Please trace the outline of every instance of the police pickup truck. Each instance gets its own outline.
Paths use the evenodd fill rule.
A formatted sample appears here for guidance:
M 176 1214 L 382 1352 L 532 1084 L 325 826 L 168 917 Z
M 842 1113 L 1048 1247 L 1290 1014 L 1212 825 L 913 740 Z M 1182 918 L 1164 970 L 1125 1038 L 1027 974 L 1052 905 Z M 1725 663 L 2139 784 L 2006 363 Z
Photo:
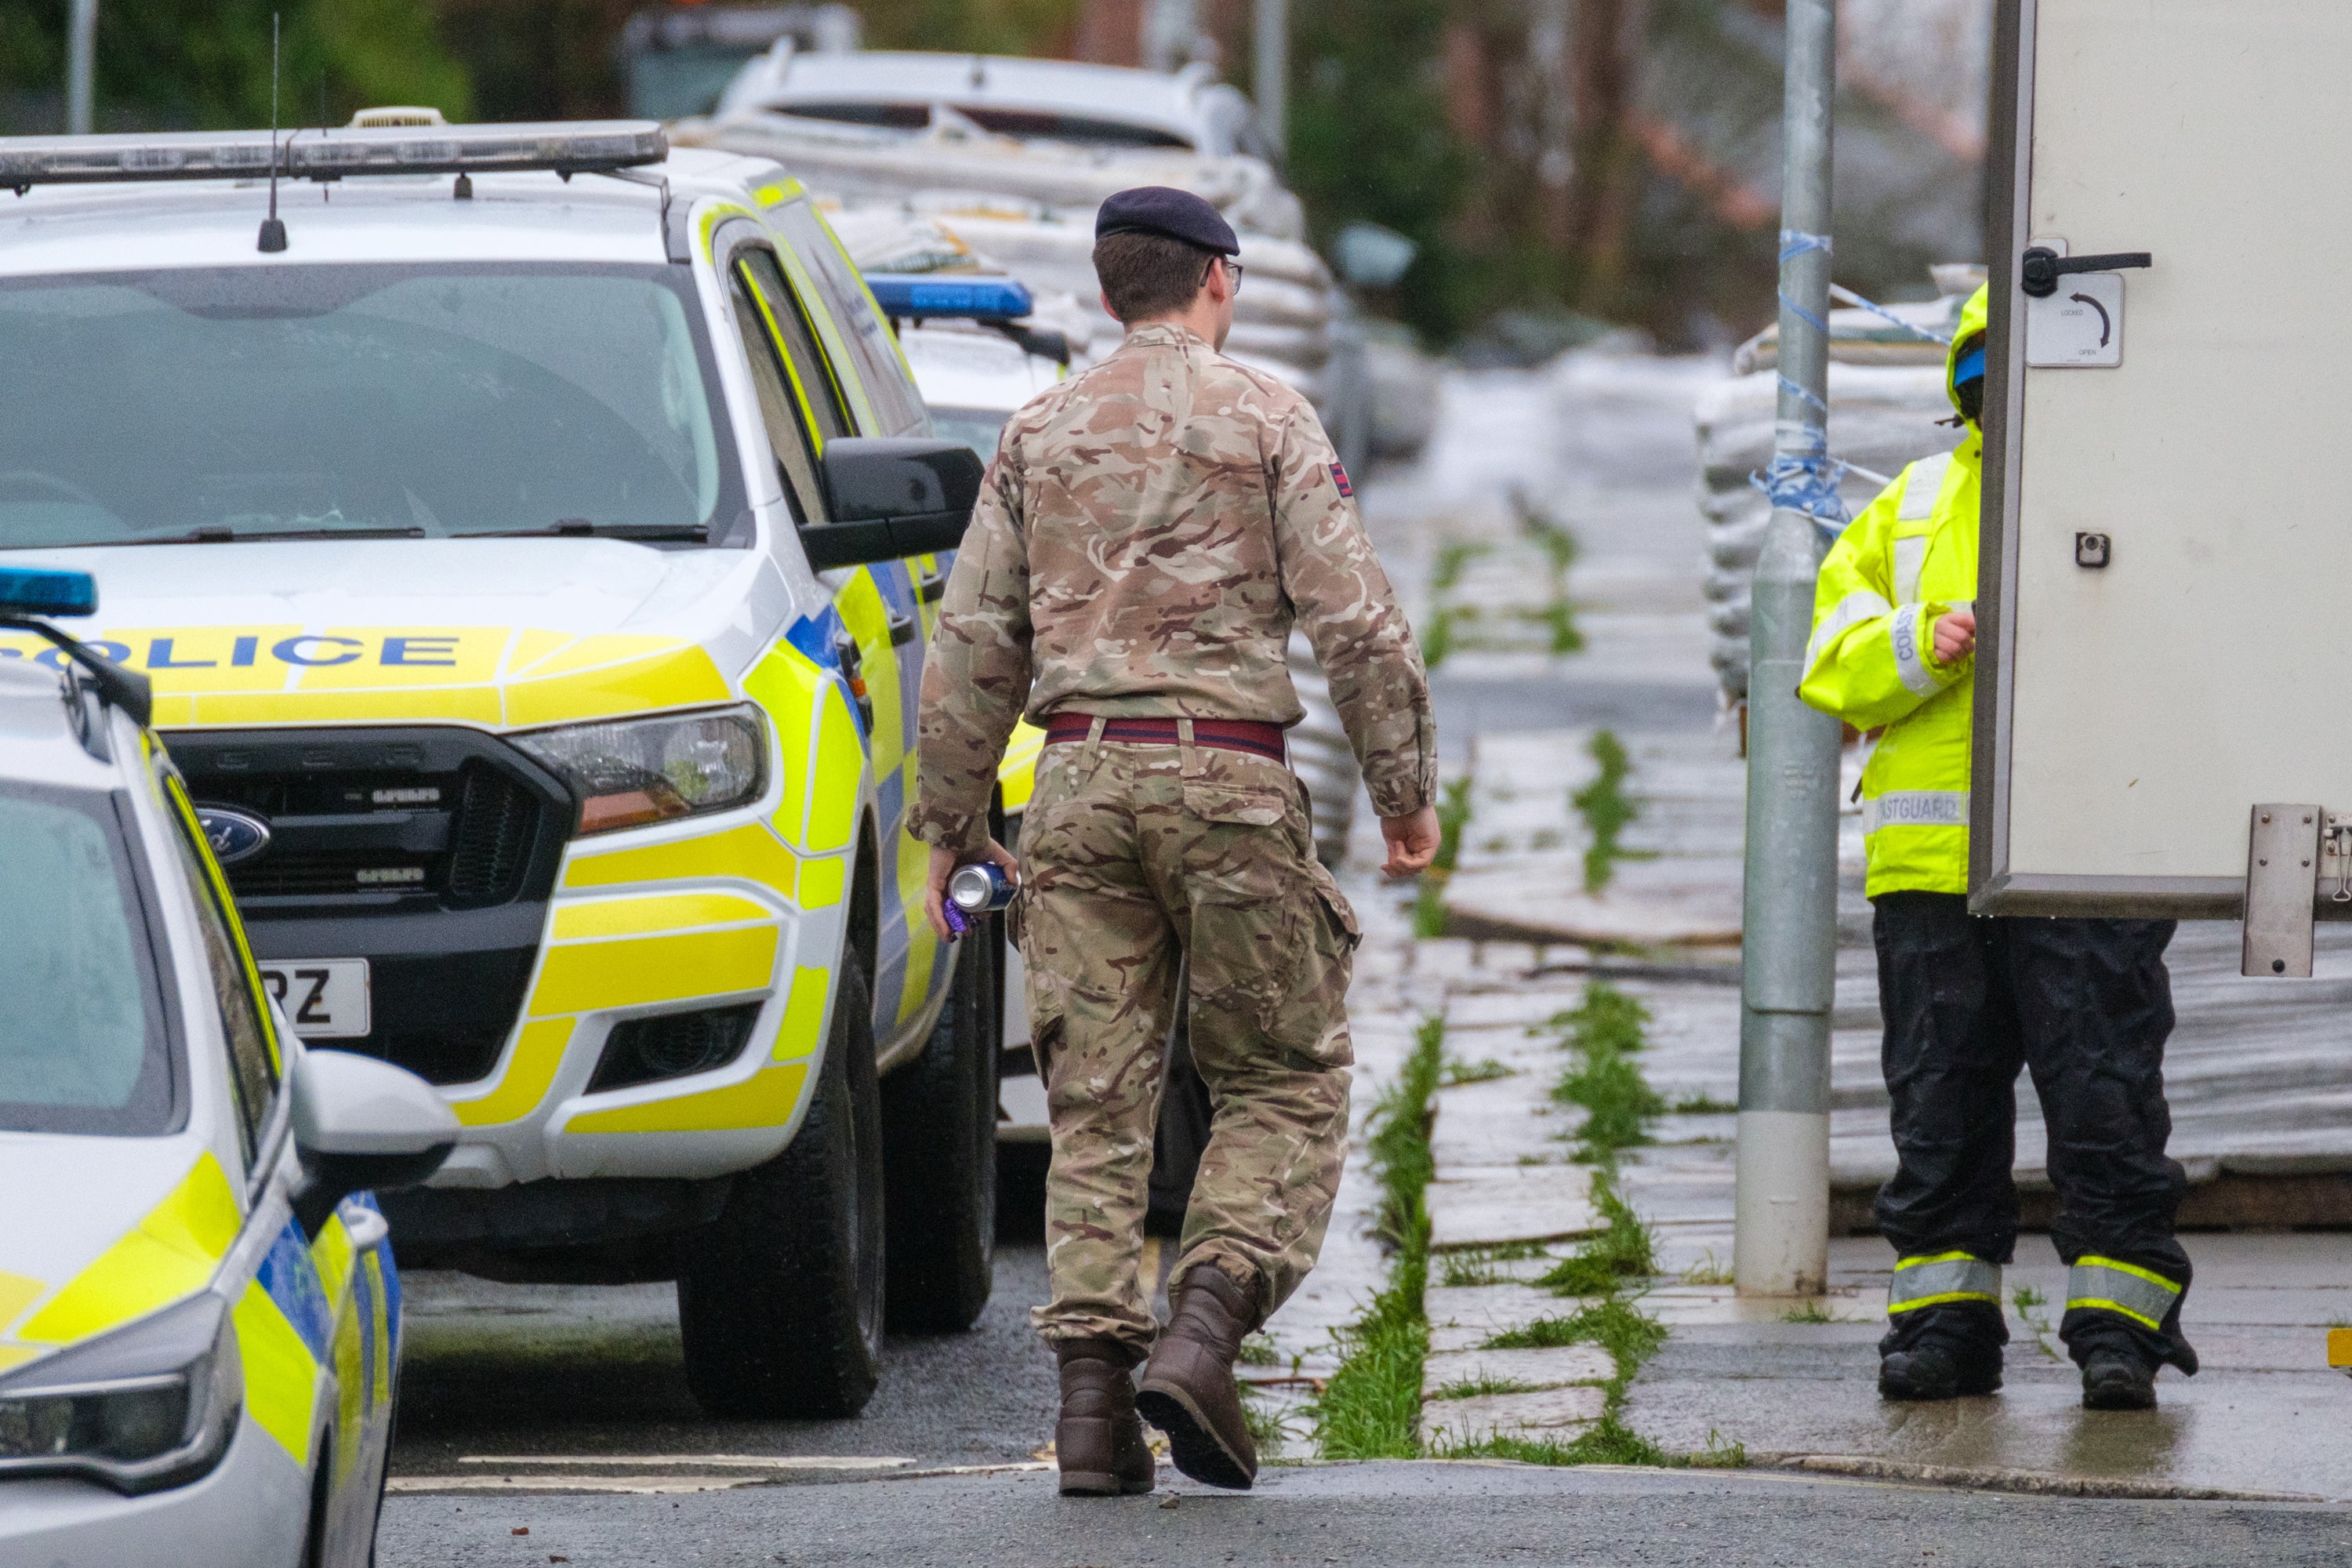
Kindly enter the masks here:
M 94 573 L 105 610 L 70 629 L 153 684 L 153 710 L 236 895 L 266 982 L 309 1040 L 394 1061 L 439 1086 L 463 1133 L 430 1187 L 383 1200 L 404 1261 L 514 1279 L 677 1279 L 689 1382 L 710 1410 L 744 1415 L 852 1414 L 875 1388 L 883 1327 L 954 1331 L 974 1322 L 990 1289 L 1002 938 L 939 943 L 921 914 L 926 849 L 902 830 L 914 783 L 915 694 L 949 560 L 976 496 L 982 464 L 962 443 L 937 439 L 886 319 L 796 181 L 772 162 L 668 146 L 656 124 L 613 122 L 28 139 L 1 142 L 0 421 L 0 562 Z M 58 660 L 32 636 L 0 636 L 0 659 Z

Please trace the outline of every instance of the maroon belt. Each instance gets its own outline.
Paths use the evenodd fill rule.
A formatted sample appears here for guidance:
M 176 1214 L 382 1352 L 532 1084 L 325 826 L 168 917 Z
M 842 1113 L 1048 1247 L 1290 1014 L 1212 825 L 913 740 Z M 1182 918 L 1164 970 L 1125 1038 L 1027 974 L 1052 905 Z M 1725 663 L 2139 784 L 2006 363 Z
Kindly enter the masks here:
M 1284 727 L 1268 721 L 1202 720 L 1191 721 L 1193 744 L 1256 754 L 1278 761 L 1287 761 Z M 1103 721 L 1102 740 L 1115 743 L 1181 744 L 1180 720 L 1152 718 L 1111 718 Z M 1084 742 L 1089 739 L 1095 721 L 1089 714 L 1064 713 L 1052 716 L 1046 730 L 1047 743 Z

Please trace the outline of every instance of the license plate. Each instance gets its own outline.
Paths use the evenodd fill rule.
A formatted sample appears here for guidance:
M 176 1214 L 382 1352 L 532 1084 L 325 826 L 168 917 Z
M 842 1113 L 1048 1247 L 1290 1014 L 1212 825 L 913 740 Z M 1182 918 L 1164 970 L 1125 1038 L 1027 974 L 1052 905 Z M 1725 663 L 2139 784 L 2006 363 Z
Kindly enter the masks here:
M 305 1038 L 356 1038 L 371 1033 L 370 963 L 366 959 L 261 961 L 257 963 L 263 982 L 292 1023 L 297 1034 Z

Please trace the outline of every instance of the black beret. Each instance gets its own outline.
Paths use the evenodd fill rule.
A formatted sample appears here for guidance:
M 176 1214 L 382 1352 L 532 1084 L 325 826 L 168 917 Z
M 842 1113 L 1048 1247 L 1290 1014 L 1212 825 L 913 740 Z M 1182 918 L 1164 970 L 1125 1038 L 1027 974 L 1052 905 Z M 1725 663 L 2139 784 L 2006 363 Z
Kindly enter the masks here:
M 1150 233 L 1175 238 L 1219 254 L 1234 255 L 1241 249 L 1234 229 L 1213 205 L 1190 192 L 1165 186 L 1142 186 L 1117 192 L 1100 205 L 1096 228 L 1097 240 L 1121 233 Z

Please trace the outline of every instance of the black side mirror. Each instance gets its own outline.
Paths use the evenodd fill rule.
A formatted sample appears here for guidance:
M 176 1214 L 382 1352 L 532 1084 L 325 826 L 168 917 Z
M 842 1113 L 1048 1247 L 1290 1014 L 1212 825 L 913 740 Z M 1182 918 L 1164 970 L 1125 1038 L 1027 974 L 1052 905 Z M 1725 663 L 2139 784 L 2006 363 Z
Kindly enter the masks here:
M 978 455 L 960 442 L 925 437 L 841 437 L 826 441 L 821 466 L 832 521 L 798 531 L 812 567 L 818 570 L 874 563 L 953 549 L 961 542 L 979 495 L 985 468 Z

